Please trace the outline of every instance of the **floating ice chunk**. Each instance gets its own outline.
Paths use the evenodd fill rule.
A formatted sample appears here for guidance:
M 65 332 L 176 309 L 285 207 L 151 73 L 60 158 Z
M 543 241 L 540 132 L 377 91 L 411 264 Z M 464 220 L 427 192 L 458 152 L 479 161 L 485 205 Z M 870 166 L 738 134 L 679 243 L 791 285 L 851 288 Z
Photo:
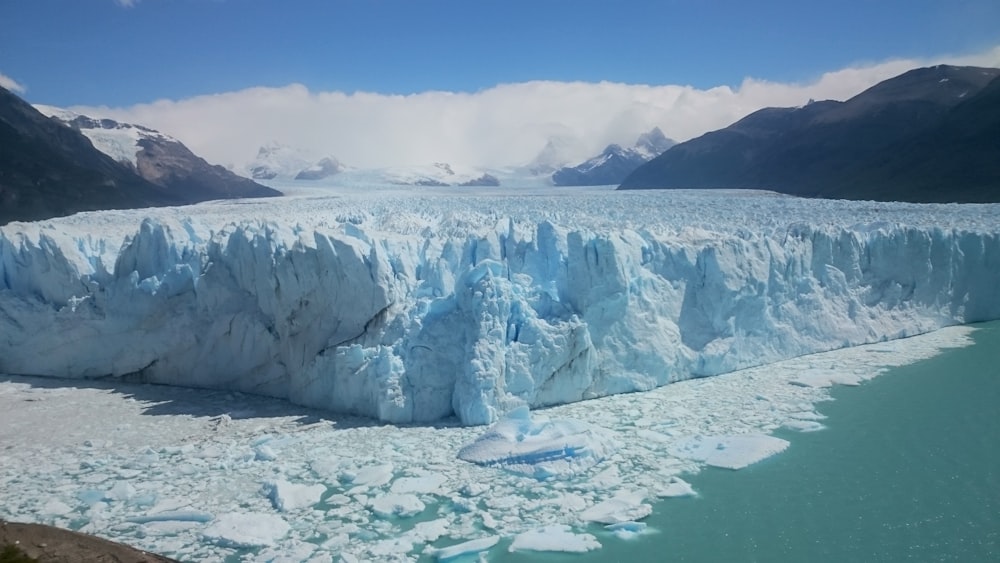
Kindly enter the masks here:
M 534 477 L 540 480 L 556 477 L 566 477 L 581 473 L 603 460 L 617 449 L 614 432 L 585 422 L 569 419 L 552 420 L 540 415 L 532 415 L 527 408 L 522 406 L 510 412 L 507 417 L 494 425 L 478 439 L 462 448 L 457 456 L 461 459 L 481 465 L 501 467 L 514 472 Z
M 442 518 L 435 520 L 417 523 L 411 531 L 422 542 L 427 543 L 435 541 L 446 534 L 449 529 L 449 520 Z
M 378 465 L 368 466 L 360 469 L 354 474 L 351 482 L 355 485 L 364 485 L 372 487 L 380 486 L 389 482 L 392 478 L 394 469 L 392 464 L 380 464 Z
M 77 498 L 84 504 L 90 506 L 102 501 L 106 495 L 103 491 L 92 489 L 83 489 L 76 494 Z
M 112 501 L 129 501 L 136 493 L 135 488 L 129 483 L 125 481 L 117 481 L 105 494 L 103 500 Z
M 420 513 L 425 509 L 425 504 L 412 494 L 405 494 L 389 493 L 376 498 L 372 501 L 370 506 L 373 512 L 382 517 L 410 517 Z
M 789 441 L 771 436 L 760 434 L 746 434 L 748 435 L 691 436 L 680 439 L 667 449 L 674 456 L 703 462 L 711 466 L 736 470 L 743 468 L 780 452 L 788 447 Z
M 220 545 L 230 547 L 267 547 L 272 546 L 290 531 L 290 526 L 284 519 L 277 515 L 261 513 L 227 513 L 220 516 L 205 529 L 202 534 L 205 539 Z
M 479 553 L 488 550 L 497 544 L 499 540 L 499 536 L 489 536 L 487 537 L 471 540 L 458 544 L 442 548 L 434 548 L 432 547 L 425 549 L 424 553 L 434 557 L 440 562 L 450 561 L 464 555 Z
M 325 486 L 321 484 L 308 485 L 304 484 L 295 484 L 279 479 L 267 482 L 262 486 L 265 493 L 271 501 L 275 509 L 284 512 L 295 510 L 311 506 L 319 502 L 322 495 L 326 490 Z
M 59 500 L 53 499 L 45 503 L 41 510 L 42 514 L 53 516 L 60 516 L 68 514 L 72 512 L 73 508 Z
M 646 442 L 667 443 L 672 441 L 671 437 L 663 433 L 645 429 L 640 429 L 635 432 L 637 437 Z
M 585 509 L 587 505 L 587 501 L 579 495 L 574 493 L 564 493 L 556 496 L 551 500 L 551 503 L 560 507 L 565 511 L 581 511 Z
M 467 497 L 473 497 L 478 496 L 488 491 L 489 487 L 482 483 L 467 483 L 460 488 L 458 492 Z
M 694 496 L 697 494 L 693 488 L 689 483 L 678 477 L 672 477 L 669 483 L 664 487 L 658 490 L 656 494 L 660 497 L 673 497 Z
M 646 530 L 647 526 L 645 523 L 639 522 L 633 522 L 629 521 L 605 526 L 606 529 L 614 533 L 614 535 L 620 539 L 628 540 L 634 538 L 642 533 Z
M 555 524 L 516 535 L 508 551 L 543 551 L 580 553 L 600 549 L 601 545 L 594 535 L 586 533 L 573 533 L 568 525 Z
M 580 514 L 580 518 L 585 521 L 595 522 L 605 524 L 614 524 L 640 520 L 652 513 L 652 507 L 648 504 L 643 503 L 645 495 L 639 491 L 620 493 L 585 510 Z
M 856 374 L 830 369 L 817 369 L 807 371 L 790 381 L 791 384 L 806 387 L 814 387 L 821 388 L 830 387 L 836 384 L 852 386 L 860 385 L 866 378 Z
M 206 523 L 212 521 L 214 517 L 211 513 L 192 510 L 172 510 L 152 513 L 142 516 L 134 516 L 125 519 L 129 522 L 143 524 L 154 522 L 163 522 L 170 521 L 191 522 Z
M 321 561 L 330 562 L 332 558 L 328 554 L 324 557 L 320 556 L 314 557 L 316 550 L 316 545 L 309 542 L 296 541 L 284 542 L 279 546 L 265 549 L 257 553 L 253 561 L 271 563 L 318 563 Z
M 264 444 L 254 447 L 255 461 L 275 461 L 278 457 L 277 453 L 269 446 Z
M 149 535 L 166 536 L 172 536 L 199 526 L 202 522 L 188 521 L 155 521 L 142 524 L 143 532 Z
M 802 432 L 811 432 L 821 430 L 825 428 L 824 425 L 814 420 L 808 420 L 792 419 L 784 422 L 781 426 L 792 430 L 796 430 Z
M 395 493 L 433 493 L 439 491 L 440 487 L 447 479 L 444 475 L 434 473 L 417 477 L 402 477 L 394 481 L 390 487 L 390 490 Z

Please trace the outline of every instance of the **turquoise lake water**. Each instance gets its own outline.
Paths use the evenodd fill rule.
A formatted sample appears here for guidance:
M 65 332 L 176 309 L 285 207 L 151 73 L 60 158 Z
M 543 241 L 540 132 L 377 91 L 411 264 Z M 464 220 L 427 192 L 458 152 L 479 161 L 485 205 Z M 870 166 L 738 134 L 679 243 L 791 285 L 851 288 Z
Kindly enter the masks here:
M 657 502 L 654 513 L 645 521 L 653 531 L 629 542 L 610 537 L 595 525 L 590 531 L 599 537 L 604 548 L 587 554 L 492 553 L 491 561 L 602 562 L 682 561 L 690 562 L 769 561 L 843 562 L 848 561 L 1000 561 L 1000 321 L 984 324 L 972 335 L 975 345 L 945 352 L 929 360 L 895 369 L 858 387 L 837 387 L 831 392 L 834 400 L 819 404 L 817 410 L 827 416 L 824 430 L 811 433 L 784 432 L 776 434 L 792 443 L 786 451 L 740 471 L 709 469 L 688 478 L 700 496 Z

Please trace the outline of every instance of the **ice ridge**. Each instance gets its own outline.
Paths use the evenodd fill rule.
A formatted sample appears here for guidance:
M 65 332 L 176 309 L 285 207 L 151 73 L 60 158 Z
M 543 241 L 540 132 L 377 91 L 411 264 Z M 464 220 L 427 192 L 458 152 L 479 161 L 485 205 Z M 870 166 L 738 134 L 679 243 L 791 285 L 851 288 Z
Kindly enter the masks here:
M 226 219 L 226 213 L 185 216 L 165 211 L 150 216 L 130 235 L 84 233 L 66 221 L 8 225 L 0 230 L 0 373 L 68 377 L 127 376 L 139 381 L 236 390 L 288 399 L 295 403 L 399 423 L 432 421 L 455 415 L 465 424 L 490 424 L 519 406 L 538 407 L 651 388 L 691 377 L 708 376 L 814 352 L 913 335 L 949 325 L 1000 318 L 1000 227 L 942 228 L 880 222 L 846 226 L 794 223 L 766 229 L 613 227 L 599 222 L 578 226 L 572 218 L 516 219 L 484 213 L 472 217 L 400 211 L 389 227 L 359 209 L 305 225 L 295 220 Z

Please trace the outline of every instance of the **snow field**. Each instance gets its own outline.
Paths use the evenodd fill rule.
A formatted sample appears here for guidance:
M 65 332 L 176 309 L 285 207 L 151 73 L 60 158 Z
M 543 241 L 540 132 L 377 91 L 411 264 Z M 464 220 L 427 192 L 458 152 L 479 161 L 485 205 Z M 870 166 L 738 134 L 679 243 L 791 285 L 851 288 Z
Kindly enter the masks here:
M 929 358 L 946 348 L 968 345 L 972 327 L 952 327 L 917 337 L 806 356 L 719 376 L 685 381 L 641 393 L 612 396 L 545 409 L 544 413 L 520 413 L 494 427 L 381 425 L 244 394 L 103 381 L 87 382 L 9 376 L 0 378 L 0 441 L 5 449 L 0 461 L 1 518 L 49 523 L 93 533 L 185 560 L 223 561 L 236 556 L 246 561 L 415 561 L 422 555 L 446 561 L 462 555 L 505 549 L 582 551 L 648 531 L 642 521 L 656 500 L 695 493 L 681 477 L 713 462 L 696 443 L 724 453 L 724 467 L 742 467 L 778 450 L 770 433 L 794 420 L 822 420 L 815 406 L 829 398 L 827 387 L 800 384 L 802 373 L 824 381 L 866 380 L 889 368 Z M 497 465 L 483 466 L 458 460 L 459 452 L 485 435 L 507 435 L 511 422 L 527 436 L 557 437 L 552 428 L 599 429 L 594 436 L 613 435 L 618 448 L 590 467 L 536 478 Z

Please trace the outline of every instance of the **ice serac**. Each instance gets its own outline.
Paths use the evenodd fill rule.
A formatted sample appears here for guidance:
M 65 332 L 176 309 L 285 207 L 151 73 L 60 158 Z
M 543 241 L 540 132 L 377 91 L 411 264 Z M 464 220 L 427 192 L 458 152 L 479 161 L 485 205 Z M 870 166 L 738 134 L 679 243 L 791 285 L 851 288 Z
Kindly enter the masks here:
M 0 230 L 0 373 L 72 377 L 128 376 L 141 381 L 239 390 L 396 423 L 437 420 L 455 414 L 466 424 L 489 424 L 519 406 L 537 407 L 650 388 L 691 377 L 707 376 L 812 352 L 907 336 L 948 325 L 1000 318 L 1000 229 L 912 227 L 893 223 L 868 223 L 852 227 L 794 224 L 755 229 L 635 229 L 554 219 L 517 221 L 483 213 L 473 221 L 457 214 L 399 211 L 388 220 L 360 210 L 311 222 L 246 220 L 228 224 L 224 213 L 187 216 L 164 212 L 146 220 L 128 236 L 100 233 L 100 220 L 88 224 L 89 234 L 67 221 L 9 225 Z

